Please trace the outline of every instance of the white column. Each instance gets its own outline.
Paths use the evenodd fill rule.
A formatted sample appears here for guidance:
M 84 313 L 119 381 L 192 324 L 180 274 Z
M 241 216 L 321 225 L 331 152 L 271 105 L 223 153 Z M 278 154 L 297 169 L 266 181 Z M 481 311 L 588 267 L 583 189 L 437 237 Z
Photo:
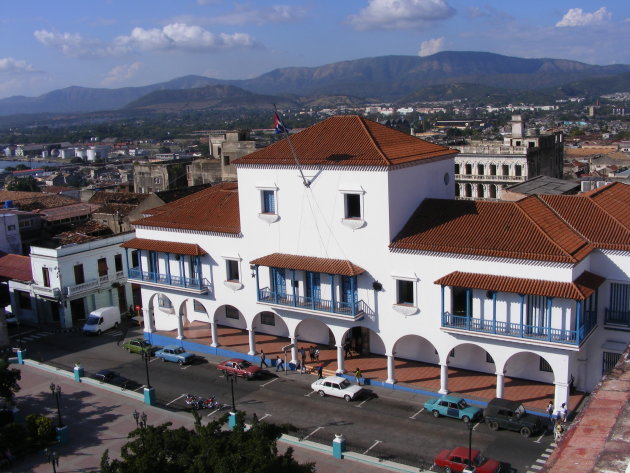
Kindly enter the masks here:
M 152 315 L 153 309 L 143 309 L 143 316 L 144 322 L 145 332 L 151 333 L 154 332 L 153 319 Z
M 341 372 L 341 373 L 345 372 L 345 367 L 344 362 L 345 364 L 344 353 L 344 349 L 342 345 L 338 345 L 336 346 L 337 350 L 337 366 L 338 364 L 337 373 Z
M 255 343 L 255 332 L 252 328 L 252 330 L 248 330 L 249 340 L 249 350 L 248 355 L 252 356 L 256 354 Z
M 444 363 L 440 365 L 441 369 L 440 376 L 440 388 L 439 393 L 442 394 L 446 394 L 449 392 L 448 389 L 448 365 Z
M 556 410 L 560 408 L 563 403 L 565 403 L 568 409 L 575 408 L 575 406 L 570 406 L 569 401 L 569 384 L 562 382 L 555 382 L 554 407 Z
M 291 343 L 293 346 L 291 349 L 291 358 L 290 362 L 294 364 L 295 365 L 297 364 L 298 356 L 298 351 L 297 340 L 296 336 L 291 338 Z
M 496 388 L 496 397 L 499 398 L 503 398 L 504 396 L 504 374 L 502 373 L 497 372 L 496 375 L 497 375 Z
M 395 376 L 395 359 L 393 355 L 387 355 L 387 376 L 386 383 L 390 384 L 394 384 L 396 383 Z
M 212 341 L 211 346 L 213 347 L 217 347 L 219 346 L 218 342 L 218 338 L 216 325 L 213 321 L 211 324 L 210 322 L 211 334 Z
M 183 326 L 183 316 L 180 314 L 178 317 L 178 324 L 177 328 L 178 332 L 177 339 L 181 340 L 184 339 Z

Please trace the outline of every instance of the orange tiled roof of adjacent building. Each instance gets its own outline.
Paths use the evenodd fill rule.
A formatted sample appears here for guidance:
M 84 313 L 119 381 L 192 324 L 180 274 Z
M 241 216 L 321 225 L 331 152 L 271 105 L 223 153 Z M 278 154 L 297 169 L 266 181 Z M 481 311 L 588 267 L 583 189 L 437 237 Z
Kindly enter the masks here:
M 264 266 L 282 268 L 322 273 L 334 274 L 348 276 L 353 276 L 361 274 L 365 272 L 365 270 L 347 260 L 334 259 L 308 256 L 274 253 L 253 260 L 249 263 Z
M 223 183 L 204 190 L 151 210 L 151 215 L 131 223 L 137 226 L 141 226 L 182 229 L 221 233 L 240 234 L 240 222 L 237 187 L 236 183 Z
M 128 248 L 169 253 L 181 255 L 187 255 L 198 256 L 208 254 L 199 245 L 192 243 L 172 242 L 160 240 L 155 240 L 138 238 L 134 238 L 120 245 L 122 248 Z
M 356 115 L 332 117 L 316 124 L 290 137 L 291 144 L 301 165 L 357 166 L 386 167 L 419 161 L 432 158 L 437 158 L 454 155 L 458 151 L 446 147 L 428 142 Z M 235 160 L 234 165 L 285 165 L 292 166 L 296 164 L 286 138 L 271 145 Z
M 10 280 L 8 279 L 27 282 L 33 280 L 31 266 L 30 257 L 14 254 L 4 254 L 0 253 L 0 278 Z

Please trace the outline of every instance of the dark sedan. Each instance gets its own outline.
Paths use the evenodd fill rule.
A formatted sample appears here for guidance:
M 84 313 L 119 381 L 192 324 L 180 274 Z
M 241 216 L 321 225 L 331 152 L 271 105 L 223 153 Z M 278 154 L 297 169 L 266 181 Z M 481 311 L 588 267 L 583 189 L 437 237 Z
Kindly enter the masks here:
M 98 381 L 120 387 L 121 388 L 130 390 L 134 390 L 142 386 L 134 381 L 128 379 L 111 370 L 105 369 L 99 371 L 92 376 L 92 378 Z

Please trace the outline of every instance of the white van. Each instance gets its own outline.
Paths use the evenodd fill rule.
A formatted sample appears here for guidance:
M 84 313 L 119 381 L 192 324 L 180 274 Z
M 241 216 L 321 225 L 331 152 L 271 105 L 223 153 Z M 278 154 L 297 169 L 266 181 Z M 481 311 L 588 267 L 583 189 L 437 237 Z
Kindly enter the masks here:
M 111 328 L 117 328 L 121 322 L 121 314 L 119 308 L 116 306 L 110 306 L 97 309 L 90 313 L 83 327 L 84 334 L 95 334 L 99 335 L 103 332 Z

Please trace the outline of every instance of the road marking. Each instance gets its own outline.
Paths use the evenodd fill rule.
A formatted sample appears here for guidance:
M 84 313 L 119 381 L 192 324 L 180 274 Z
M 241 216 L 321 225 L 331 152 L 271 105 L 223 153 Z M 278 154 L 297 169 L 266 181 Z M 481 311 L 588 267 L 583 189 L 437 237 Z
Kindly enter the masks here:
M 278 380 L 280 378 L 274 378 L 274 379 L 266 383 L 261 385 L 261 387 L 264 387 Z
M 540 459 L 540 458 L 535 461 L 538 463 L 546 464 L 544 463 L 546 463 L 546 459 Z
M 540 455 L 543 458 L 547 458 L 551 455 L 547 453 L 544 453 Z
M 542 470 L 543 467 L 539 465 L 532 465 L 529 467 L 535 470 Z
M 316 429 L 304 437 L 303 436 L 302 440 L 306 440 L 307 439 L 312 435 L 316 433 L 318 431 L 324 428 L 322 427 L 317 427 Z
M 208 417 L 220 411 L 223 408 L 219 408 L 213 411 L 208 414 L 207 413 L 207 417 Z
M 179 367 L 183 370 L 185 370 L 191 367 L 191 365 L 187 365 Z
M 413 415 L 408 418 L 413 419 L 415 420 L 416 416 L 424 411 L 424 407 L 421 409 Z
M 475 424 L 472 429 L 473 431 L 477 429 L 476 428 L 481 424 L 479 422 Z
M 310 397 L 313 393 L 314 395 L 315 391 L 312 391 L 307 394 L 303 396 L 305 396 L 306 397 Z
M 374 444 L 365 451 L 364 450 L 363 455 L 366 455 L 369 451 L 380 443 L 383 443 L 379 440 L 376 440 Z
M 362 407 L 364 403 L 368 401 L 368 399 L 367 399 L 363 401 L 359 404 L 354 407 L 360 408 Z
M 258 420 L 260 421 L 264 419 L 271 416 L 270 414 L 266 413 L 265 414 L 265 415 Z
M 166 406 L 168 406 L 178 400 L 185 396 L 185 394 L 183 394 L 178 397 L 167 403 Z
M 544 433 L 535 441 L 533 442 L 537 443 L 540 443 L 545 434 Z

